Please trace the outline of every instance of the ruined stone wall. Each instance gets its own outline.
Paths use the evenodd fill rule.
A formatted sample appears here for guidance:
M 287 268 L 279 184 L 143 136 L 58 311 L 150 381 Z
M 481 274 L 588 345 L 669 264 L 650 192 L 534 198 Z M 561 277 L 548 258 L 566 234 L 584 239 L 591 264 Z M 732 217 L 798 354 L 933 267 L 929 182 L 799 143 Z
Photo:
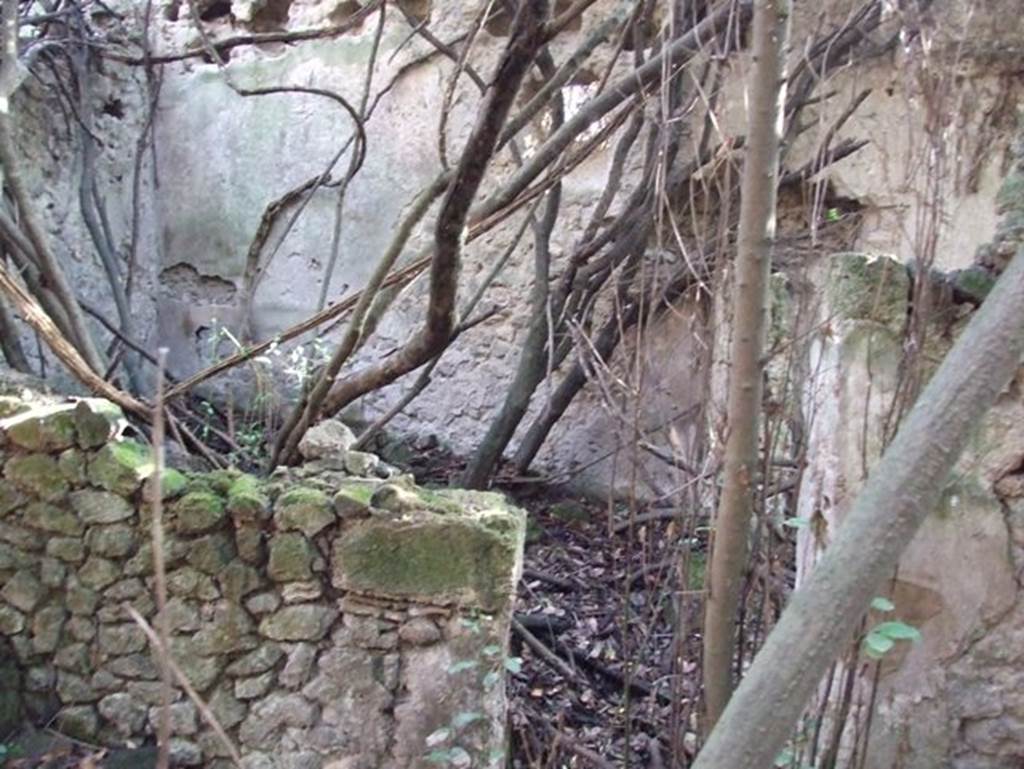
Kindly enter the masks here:
M 242 754 L 245 769 L 378 769 L 435 765 L 427 756 L 458 766 L 500 766 L 504 747 L 504 668 L 511 601 L 521 564 L 524 517 L 495 494 L 426 491 L 403 477 L 354 477 L 345 467 L 373 476 L 390 474 L 370 454 L 330 452 L 319 431 L 303 447 L 314 460 L 300 469 L 280 472 L 266 482 L 229 470 L 199 475 L 168 470 L 162 483 L 172 657 Z M 98 400 L 28 406 L 21 398 L 0 398 L 0 651 L 0 731 L 6 732 L 23 718 L 54 722 L 68 734 L 110 746 L 138 745 L 153 738 L 160 698 L 159 672 L 146 637 L 127 612 L 129 605 L 152 622 L 155 614 L 150 529 L 154 494 L 148 450 L 116 435 L 122 421 L 116 407 Z M 181 687 L 175 684 L 171 714 L 175 765 L 227 768 L 229 753 Z

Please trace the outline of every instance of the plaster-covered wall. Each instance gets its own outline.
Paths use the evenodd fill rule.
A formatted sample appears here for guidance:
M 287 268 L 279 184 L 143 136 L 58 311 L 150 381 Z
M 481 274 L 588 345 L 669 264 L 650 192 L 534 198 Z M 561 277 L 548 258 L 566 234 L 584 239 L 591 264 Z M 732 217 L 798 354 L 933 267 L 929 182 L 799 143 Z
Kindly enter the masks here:
M 375 476 L 376 457 L 344 450 L 314 433 L 303 447 L 313 461 L 263 482 L 234 471 L 189 475 L 169 470 L 163 484 L 168 626 L 172 658 L 241 754 L 244 769 L 376 769 L 432 766 L 431 752 L 447 753 L 454 765 L 501 765 L 505 742 L 504 668 L 511 604 L 521 565 L 525 518 L 498 495 L 419 490 L 406 478 L 354 477 L 344 466 Z M 121 413 L 103 400 L 42 406 L 0 397 L 0 578 L 0 732 L 18 728 L 22 715 L 56 723 L 69 735 L 110 746 L 142 744 L 153 739 L 161 696 L 158 667 L 147 638 L 128 613 L 129 606 L 154 623 L 154 571 L 150 530 L 154 492 L 150 456 L 143 446 L 116 437 Z M 230 753 L 176 679 L 171 697 L 172 757 L 176 766 L 228 767 Z

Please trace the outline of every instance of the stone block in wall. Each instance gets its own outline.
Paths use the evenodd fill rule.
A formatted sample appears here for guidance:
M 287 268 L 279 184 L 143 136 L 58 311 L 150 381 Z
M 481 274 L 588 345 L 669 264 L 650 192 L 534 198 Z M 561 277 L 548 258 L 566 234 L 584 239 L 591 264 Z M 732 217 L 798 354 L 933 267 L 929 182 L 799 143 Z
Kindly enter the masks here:
M 378 515 L 355 522 L 335 541 L 332 554 L 333 584 L 339 589 L 435 604 L 454 604 L 494 611 L 502 609 L 514 594 L 518 572 L 524 522 L 494 495 L 481 495 L 450 502 L 458 511 L 438 512 L 438 505 L 449 501 L 447 497 L 424 497 L 421 509 L 393 514 Z

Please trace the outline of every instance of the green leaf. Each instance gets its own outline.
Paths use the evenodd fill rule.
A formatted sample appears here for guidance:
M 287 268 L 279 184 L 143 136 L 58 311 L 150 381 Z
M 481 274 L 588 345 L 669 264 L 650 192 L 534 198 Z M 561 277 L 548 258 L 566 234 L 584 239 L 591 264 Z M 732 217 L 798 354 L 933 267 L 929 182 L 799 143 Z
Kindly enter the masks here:
M 448 764 L 451 759 L 449 750 L 435 750 L 426 755 L 426 759 L 429 763 L 438 764 Z
M 872 631 L 865 637 L 865 650 L 868 655 L 875 659 L 879 659 L 892 649 L 895 643 L 891 638 Z
M 830 222 L 837 222 L 840 218 L 840 213 L 839 209 L 833 207 L 826 210 L 826 220 Z
M 883 612 L 888 612 L 894 610 L 895 606 L 892 601 L 884 597 L 879 596 L 872 599 L 870 606 L 872 609 Z
M 484 676 L 483 683 L 485 689 L 490 690 L 501 680 L 500 674 L 496 671 L 491 671 Z
M 505 754 L 503 750 L 499 748 L 494 748 L 489 752 L 488 757 L 488 764 L 491 765 L 499 763 L 503 761 Z
M 507 671 L 513 674 L 518 674 L 522 669 L 522 659 L 518 657 L 507 657 L 504 662 L 504 666 Z
M 495 644 L 491 644 L 486 646 L 481 650 L 483 655 L 490 657 L 495 656 L 501 652 L 501 647 Z
M 481 719 L 485 716 L 478 712 L 460 712 L 452 719 L 452 724 L 456 729 L 460 729 Z
M 879 624 L 871 631 L 893 640 L 909 640 L 915 642 L 920 641 L 922 637 L 920 632 L 914 627 L 899 621 L 888 621 Z
M 806 527 L 809 525 L 810 521 L 808 517 L 791 517 L 783 521 L 783 525 L 788 527 L 797 529 Z
M 478 663 L 472 660 L 465 660 L 454 663 L 450 666 L 447 671 L 450 674 L 456 674 L 477 667 Z

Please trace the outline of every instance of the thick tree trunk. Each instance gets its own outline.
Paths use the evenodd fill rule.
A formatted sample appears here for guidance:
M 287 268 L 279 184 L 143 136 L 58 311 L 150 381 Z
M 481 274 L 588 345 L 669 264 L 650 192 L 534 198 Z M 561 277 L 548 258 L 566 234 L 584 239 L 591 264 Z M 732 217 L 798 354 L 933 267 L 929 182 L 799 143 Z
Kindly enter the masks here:
M 753 30 L 753 78 L 749 88 L 748 137 L 741 186 L 741 203 L 733 301 L 734 318 L 727 414 L 728 421 L 723 488 L 714 524 L 709 587 L 704 633 L 704 681 L 707 723 L 712 728 L 722 712 L 733 690 L 732 670 L 735 653 L 736 612 L 748 553 L 749 528 L 758 463 L 758 426 L 761 403 L 763 359 L 770 296 L 768 290 L 775 225 L 776 193 L 785 90 L 784 72 L 789 10 L 789 0 L 759 0 L 755 3 Z
M 879 593 L 922 521 L 939 503 L 944 484 L 972 430 L 1019 367 L 1024 353 L 1024 250 L 1023 246 L 936 372 L 854 502 L 835 539 L 803 587 L 798 590 L 751 667 L 696 762 L 693 769 L 762 769 L 770 764 L 785 743 L 802 710 L 829 666 L 847 645 L 871 598 Z

